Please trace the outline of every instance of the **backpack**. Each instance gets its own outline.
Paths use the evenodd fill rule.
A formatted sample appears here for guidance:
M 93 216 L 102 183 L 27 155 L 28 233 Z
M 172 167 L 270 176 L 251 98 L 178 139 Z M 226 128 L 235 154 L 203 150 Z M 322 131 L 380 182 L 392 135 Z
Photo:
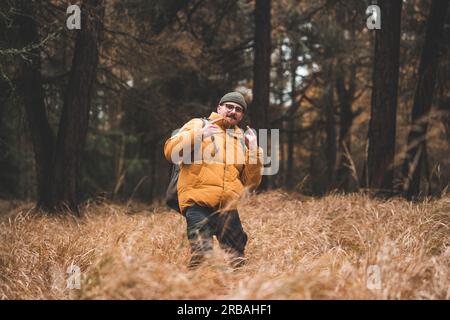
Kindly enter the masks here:
M 166 191 L 166 205 L 172 209 L 180 213 L 181 213 L 181 211 L 179 205 L 177 189 L 178 180 L 180 171 L 180 165 L 178 164 L 172 164 L 171 171 L 170 179 L 168 187 Z M 202 128 L 209 122 L 206 118 L 202 118 L 203 123 Z M 181 129 L 179 128 L 173 132 L 172 137 Z

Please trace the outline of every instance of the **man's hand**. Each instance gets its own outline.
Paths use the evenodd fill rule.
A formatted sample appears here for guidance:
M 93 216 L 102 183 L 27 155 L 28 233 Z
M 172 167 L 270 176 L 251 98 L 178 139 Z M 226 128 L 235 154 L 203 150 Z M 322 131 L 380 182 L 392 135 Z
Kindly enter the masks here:
M 222 130 L 216 125 L 213 124 L 219 121 L 219 120 L 223 120 L 223 118 L 218 118 L 210 122 L 202 128 L 202 130 L 203 138 L 207 138 L 215 134 L 218 134 L 222 132 Z
M 247 125 L 247 130 L 245 134 L 245 143 L 247 147 L 249 150 L 253 150 L 257 148 L 257 138 L 255 134 L 252 129 L 248 126 Z

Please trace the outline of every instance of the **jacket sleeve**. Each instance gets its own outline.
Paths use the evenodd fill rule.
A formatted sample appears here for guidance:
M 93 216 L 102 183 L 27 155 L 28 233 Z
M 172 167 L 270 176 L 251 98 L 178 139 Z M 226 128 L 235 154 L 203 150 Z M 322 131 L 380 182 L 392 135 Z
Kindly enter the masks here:
M 263 164 L 263 149 L 259 146 L 256 150 L 250 151 L 246 146 L 245 160 L 245 164 L 242 172 L 241 173 L 241 181 L 245 187 L 247 187 L 253 190 L 257 188 L 261 182 L 262 178 Z
M 200 119 L 192 119 L 183 126 L 176 134 L 171 137 L 165 142 L 164 149 L 164 153 L 165 157 L 168 161 L 173 163 L 172 153 L 174 152 L 178 155 L 183 156 L 183 150 L 185 149 L 193 151 L 195 141 L 201 141 L 202 137 L 201 130 L 203 126 L 203 121 Z

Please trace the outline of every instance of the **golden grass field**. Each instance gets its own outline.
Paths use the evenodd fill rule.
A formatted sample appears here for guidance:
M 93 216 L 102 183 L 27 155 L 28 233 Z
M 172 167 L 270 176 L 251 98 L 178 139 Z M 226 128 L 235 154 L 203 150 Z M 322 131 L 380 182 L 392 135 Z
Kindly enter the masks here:
M 397 199 L 386 201 L 372 199 L 363 194 L 343 195 L 333 194 L 316 199 L 277 190 L 249 197 L 240 206 L 241 219 L 249 238 L 246 251 L 248 263 L 242 270 L 234 271 L 228 266 L 225 254 L 215 245 L 214 255 L 198 269 L 191 271 L 186 268 L 190 253 L 186 235 L 186 223 L 181 215 L 163 208 L 151 209 L 147 206 L 139 210 L 122 205 L 103 203 L 89 203 L 85 206 L 83 218 L 54 217 L 33 213 L 30 204 L 23 204 L 12 209 L 2 209 L 0 216 L 0 299 L 450 299 L 450 196 L 418 203 Z M 66 289 L 66 271 L 71 265 L 79 266 L 81 273 L 80 289 Z M 374 268 L 380 270 L 379 287 L 369 289 L 373 274 L 367 271 Z

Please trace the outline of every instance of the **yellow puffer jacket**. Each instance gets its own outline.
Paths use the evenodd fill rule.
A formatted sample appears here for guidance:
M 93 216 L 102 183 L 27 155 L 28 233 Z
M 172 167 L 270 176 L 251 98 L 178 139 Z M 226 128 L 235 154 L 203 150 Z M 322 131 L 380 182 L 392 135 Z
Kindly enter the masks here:
M 210 207 L 220 211 L 236 209 L 238 201 L 246 187 L 251 190 L 257 188 L 261 181 L 263 149 L 259 147 L 250 153 L 244 142 L 244 131 L 236 126 L 226 131 L 223 121 L 219 121 L 214 124 L 222 129 L 222 133 L 202 140 L 201 130 L 203 126 L 203 119 L 192 119 L 182 127 L 178 133 L 166 141 L 164 148 L 164 153 L 167 160 L 173 162 L 172 153 L 182 155 L 181 147 L 190 148 L 184 150 L 192 150 L 191 160 L 198 159 L 189 163 L 181 163 L 177 188 L 180 208 L 183 215 L 186 208 L 194 204 Z M 210 121 L 220 118 L 219 114 L 212 112 L 209 118 Z M 194 145 L 196 141 L 201 148 L 195 156 Z

